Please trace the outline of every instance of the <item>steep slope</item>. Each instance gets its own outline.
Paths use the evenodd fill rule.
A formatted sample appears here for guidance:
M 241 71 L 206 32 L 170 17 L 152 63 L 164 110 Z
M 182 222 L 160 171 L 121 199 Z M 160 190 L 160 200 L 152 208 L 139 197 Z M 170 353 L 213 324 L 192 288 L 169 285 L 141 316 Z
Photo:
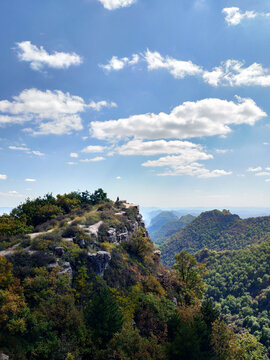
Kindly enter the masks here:
M 222 313 L 228 322 L 232 324 L 239 331 L 246 329 L 253 333 L 267 348 L 270 353 L 270 236 L 268 236 L 266 241 L 260 244 L 249 246 L 245 249 L 230 251 L 217 252 L 208 250 L 202 250 L 196 254 L 197 259 L 201 262 L 205 264 L 208 271 L 205 280 L 207 284 L 207 296 L 219 304 Z
M 165 222 L 162 226 L 151 234 L 151 238 L 154 243 L 158 245 L 160 245 L 165 242 L 167 238 L 178 232 L 185 226 L 195 219 L 195 216 L 189 215 L 190 214 L 183 216 L 179 219 L 173 221 L 169 221 Z
M 191 253 L 195 253 L 197 251 L 205 248 L 215 250 L 234 250 L 244 248 L 251 244 L 262 242 L 266 235 L 270 233 L 270 217 L 263 217 L 243 219 L 236 215 L 232 215 L 229 211 L 225 210 L 222 211 L 215 210 L 203 213 L 179 232 L 170 237 L 161 247 L 163 264 L 172 265 L 174 262 L 174 256 L 182 250 L 184 249 Z
M 232 334 L 223 343 L 231 358 L 250 359 L 250 346 L 254 359 L 265 359 L 261 346 L 256 339 L 248 334 L 235 336 L 226 324 L 222 322 L 217 311 L 209 301 L 202 301 L 204 267 L 198 264 L 195 258 L 187 253 L 180 254 L 175 269 L 169 272 L 160 264 L 160 250 L 155 250 L 146 230 L 137 206 L 120 201 L 111 202 L 101 188 L 92 194 L 85 192 L 75 192 L 55 197 L 49 194 L 42 198 L 27 201 L 12 211 L 11 215 L 0 217 L 0 242 L 2 249 L 0 255 L 0 358 L 14 360 L 108 360 L 165 360 L 182 359 L 219 360 L 219 334 L 223 332 Z

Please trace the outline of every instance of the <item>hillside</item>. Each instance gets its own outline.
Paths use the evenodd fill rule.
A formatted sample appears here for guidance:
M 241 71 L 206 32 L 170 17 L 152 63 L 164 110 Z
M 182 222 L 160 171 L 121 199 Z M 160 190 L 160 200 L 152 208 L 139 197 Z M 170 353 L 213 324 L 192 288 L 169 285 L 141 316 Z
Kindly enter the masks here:
M 244 250 L 218 252 L 206 250 L 202 250 L 195 255 L 199 261 L 205 264 L 209 272 L 204 279 L 208 285 L 206 295 L 219 304 L 221 311 L 228 323 L 232 323 L 237 331 L 241 331 L 245 328 L 255 335 L 270 351 L 270 236 L 268 236 L 266 241 L 258 245 L 249 246 Z
M 270 233 L 270 216 L 254 218 L 242 219 L 237 215 L 232 215 L 229 211 L 225 210 L 221 211 L 216 210 L 204 212 L 179 232 L 168 238 L 161 248 L 162 254 L 162 262 L 167 265 L 172 265 L 174 261 L 174 255 L 184 249 L 191 253 L 195 253 L 195 252 L 205 248 L 213 250 L 235 250 L 244 248 L 251 244 L 262 242 L 266 236 Z
M 92 194 L 87 191 L 54 196 L 48 194 L 42 198 L 27 201 L 16 208 L 10 214 L 0 217 L 0 302 L 0 354 L 3 359 L 18 360 L 169 360 L 179 359 L 186 360 L 220 360 L 220 339 L 222 339 L 222 353 L 229 359 L 266 359 L 262 345 L 250 333 L 236 334 L 221 319 L 217 310 L 209 300 L 203 300 L 205 270 L 194 257 L 185 252 L 178 255 L 176 265 L 171 271 L 165 269 L 160 262 L 160 252 L 154 248 L 146 230 L 137 206 L 121 201 L 111 201 L 101 188 Z
M 195 217 L 191 215 L 186 215 L 179 218 L 181 219 L 177 218 L 177 220 L 170 220 L 164 223 L 156 230 L 150 234 L 152 240 L 155 244 L 160 245 L 164 243 L 168 237 L 169 237 L 178 232 L 185 226 L 195 219 Z

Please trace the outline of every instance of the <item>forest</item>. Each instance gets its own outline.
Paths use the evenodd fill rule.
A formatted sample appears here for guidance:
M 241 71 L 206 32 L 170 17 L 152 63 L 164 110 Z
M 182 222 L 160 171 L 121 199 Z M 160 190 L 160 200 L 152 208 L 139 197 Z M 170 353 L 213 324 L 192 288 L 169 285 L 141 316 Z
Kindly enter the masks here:
M 102 359 L 121 360 L 164 360 L 168 359 L 199 360 L 224 360 L 267 359 L 267 343 L 261 335 L 262 345 L 254 328 L 238 332 L 233 326 L 237 321 L 232 318 L 236 313 L 228 298 L 229 287 L 226 278 L 219 283 L 210 275 L 226 266 L 226 261 L 217 266 L 219 253 L 199 253 L 196 258 L 184 250 L 175 255 L 175 264 L 171 269 L 165 268 L 160 261 L 160 252 L 150 239 L 137 206 L 118 200 L 112 202 L 101 188 L 92 194 L 87 191 L 54 196 L 50 194 L 34 200 L 27 200 L 12 211 L 10 215 L 3 215 L 0 219 L 0 245 L 0 352 L 12 360 L 73 360 Z M 237 314 L 247 321 L 260 314 L 258 331 L 263 334 L 266 314 L 258 310 L 267 300 L 268 293 L 261 294 L 258 283 L 260 277 L 265 287 L 269 279 L 264 277 L 262 271 L 258 269 L 254 291 L 250 291 L 251 303 L 246 304 L 246 310 Z M 264 267 L 270 262 L 260 244 L 257 249 Z M 241 307 L 246 295 L 239 287 L 230 296 L 241 297 Z M 237 276 L 237 270 L 228 277 Z M 253 298 L 257 306 L 252 305 Z

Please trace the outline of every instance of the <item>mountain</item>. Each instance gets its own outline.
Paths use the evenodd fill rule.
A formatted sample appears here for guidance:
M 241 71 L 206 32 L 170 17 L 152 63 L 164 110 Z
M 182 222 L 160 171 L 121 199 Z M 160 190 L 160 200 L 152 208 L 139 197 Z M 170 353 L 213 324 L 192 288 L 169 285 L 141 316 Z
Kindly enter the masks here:
M 195 217 L 191 215 L 186 215 L 184 216 L 183 216 L 179 219 L 171 221 L 172 220 L 170 220 L 166 222 L 154 231 L 154 232 L 150 233 L 151 237 L 152 240 L 155 244 L 160 245 L 165 242 L 167 238 L 178 232 L 185 226 L 195 219 Z
M 179 232 L 168 238 L 161 248 L 162 254 L 162 260 L 165 265 L 172 265 L 174 262 L 174 256 L 182 250 L 184 249 L 190 253 L 195 253 L 195 252 L 205 248 L 212 250 L 235 250 L 240 249 L 252 244 L 262 242 L 266 236 L 270 233 L 270 216 L 244 219 L 242 219 L 237 215 L 233 215 L 227 210 L 220 211 L 218 210 L 214 210 L 203 213 L 186 226 Z
M 155 249 L 143 222 L 138 206 L 122 201 L 112 202 L 101 188 L 91 194 L 87 191 L 54 196 L 49 194 L 34 200 L 28 200 L 11 211 L 10 215 L 0 216 L 0 353 L 1 359 L 35 360 L 147 360 L 168 360 L 181 359 L 220 360 L 220 351 L 228 359 L 266 359 L 262 345 L 249 333 L 237 334 L 223 321 L 212 302 L 202 298 L 206 287 L 202 278 L 206 275 L 204 267 L 198 263 L 194 257 L 184 251 L 178 255 L 175 268 L 171 271 L 164 268 L 160 261 L 160 251 Z
M 172 211 L 162 211 L 152 218 L 151 222 L 147 229 L 151 238 L 153 238 L 153 236 L 155 233 L 157 231 L 166 223 L 170 221 L 175 221 L 179 219 Z
M 270 354 L 270 322 L 269 318 L 270 310 L 270 234 L 262 243 L 249 246 L 245 249 L 235 250 L 228 250 L 220 252 L 206 250 L 202 250 L 196 254 L 197 259 L 206 266 L 208 272 L 205 278 L 207 286 L 206 296 L 207 296 L 218 304 L 223 315 L 227 322 L 233 325 L 237 332 L 241 332 L 245 329 L 254 334 L 267 348 Z

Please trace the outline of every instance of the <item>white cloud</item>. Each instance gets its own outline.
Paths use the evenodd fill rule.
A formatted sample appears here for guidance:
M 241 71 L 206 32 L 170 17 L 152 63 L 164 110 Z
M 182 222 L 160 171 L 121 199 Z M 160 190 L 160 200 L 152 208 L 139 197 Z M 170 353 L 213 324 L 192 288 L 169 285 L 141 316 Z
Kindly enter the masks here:
M 36 182 L 36 179 L 31 178 L 27 178 L 23 181 L 28 182 Z
M 32 154 L 38 156 L 44 156 L 45 154 L 37 150 L 31 150 L 28 148 L 24 146 L 9 146 L 9 149 L 12 150 L 23 151 L 27 153 L 28 154 Z
M 69 161 L 69 162 L 66 163 L 69 165 L 76 165 L 78 163 L 74 162 Z
M 143 141 L 140 139 L 134 139 L 123 145 L 114 149 L 121 155 L 136 155 L 151 156 L 161 154 L 186 154 L 199 155 L 203 154 L 202 151 L 202 146 L 186 141 L 173 140 L 173 141 L 160 140 L 154 141 Z M 209 159 L 213 156 L 209 155 Z
M 246 11 L 244 12 L 239 9 L 241 8 L 235 7 L 230 7 L 228 8 L 224 8 L 222 11 L 223 14 L 225 14 L 225 21 L 226 21 L 228 25 L 233 26 L 238 25 L 245 19 L 253 19 L 257 17 L 269 17 L 270 13 L 250 11 Z
M 70 157 L 74 158 L 78 158 L 78 154 L 76 153 L 70 153 Z
M 181 156 L 167 156 L 153 161 L 148 161 L 141 165 L 147 167 L 169 167 L 169 169 L 157 174 L 159 176 L 195 176 L 201 178 L 211 178 L 223 176 L 232 174 L 232 172 L 218 169 L 212 171 L 205 168 L 202 164 L 195 162 L 189 162 Z
M 176 78 L 183 78 L 189 76 L 199 75 L 203 72 L 202 68 L 195 64 L 190 61 L 185 61 L 177 60 L 168 56 L 164 57 L 159 54 L 161 53 L 156 52 L 152 52 L 148 49 L 145 54 L 145 59 L 148 66 L 148 70 L 166 69 Z
M 98 157 L 87 159 L 81 159 L 80 162 L 87 162 L 85 163 L 90 162 L 97 162 L 105 160 L 105 158 L 100 156 Z
M 7 179 L 7 175 L 3 174 L 0 174 L 0 180 L 6 180 Z
M 97 153 L 104 152 L 104 151 L 106 148 L 107 147 L 96 145 L 90 145 L 86 147 L 80 152 L 87 153 Z
M 31 153 L 37 156 L 41 156 L 40 157 L 45 155 L 45 154 L 37 150 L 33 150 L 29 153 Z
M 121 176 L 117 176 L 116 179 L 117 180 L 121 180 L 122 179 Z
M 259 166 L 254 168 L 252 167 L 248 168 L 247 171 L 250 172 L 258 172 L 262 170 L 262 168 L 263 167 Z
M 210 71 L 204 71 L 203 75 L 203 79 L 208 83 L 213 86 L 261 86 L 265 87 L 270 86 L 270 69 L 263 68 L 262 64 L 254 63 L 247 67 L 244 67 L 244 62 L 239 61 L 235 60 L 228 60 L 217 67 Z
M 94 103 L 86 104 L 82 98 L 78 96 L 74 96 L 59 90 L 51 91 L 50 90 L 42 91 L 33 88 L 22 91 L 18 96 L 14 96 L 12 101 L 4 100 L 0 101 L 0 113 L 4 114 L 2 118 L 0 117 L 0 126 L 3 125 L 18 123 L 22 124 L 26 122 L 33 122 L 37 128 L 28 128 L 24 130 L 34 135 L 47 134 L 53 134 L 58 135 L 65 134 L 69 134 L 73 131 L 77 131 L 82 130 L 83 127 L 81 118 L 79 114 L 90 108 L 96 110 L 100 109 L 103 106 L 112 106 L 112 103 L 102 102 L 102 106 L 100 103 Z
M 110 71 L 115 70 L 113 71 L 118 71 L 123 69 L 125 67 L 134 65 L 138 63 L 140 59 L 140 56 L 137 54 L 133 54 L 131 58 L 124 57 L 122 58 L 118 58 L 117 56 L 113 56 L 109 62 L 105 65 L 98 65 L 105 70 Z
M 215 149 L 216 153 L 220 154 L 224 154 L 234 151 L 231 149 L 216 149 L 216 151 Z
M 55 68 L 60 69 L 68 68 L 72 65 L 80 65 L 82 62 L 82 58 L 78 55 L 76 53 L 54 52 L 50 55 L 42 46 L 38 47 L 34 45 L 29 41 L 22 41 L 24 42 L 17 43 L 16 46 L 18 56 L 21 61 L 25 61 L 30 63 L 30 67 L 34 70 L 41 70 L 45 67 Z
M 107 65 L 100 65 L 100 67 L 109 71 L 120 70 L 127 66 L 136 64 L 140 61 L 146 63 L 149 71 L 154 70 L 165 69 L 173 76 L 178 79 L 181 79 L 187 76 L 195 76 L 200 77 L 211 86 L 260 86 L 265 87 L 270 86 L 270 68 L 264 68 L 262 64 L 254 63 L 245 67 L 245 62 L 232 59 L 229 59 L 218 66 L 210 70 L 207 70 L 189 61 L 178 60 L 168 56 L 164 57 L 158 52 L 153 52 L 148 50 L 144 53 L 139 55 L 135 53 L 131 59 L 125 57 L 120 59 L 115 56 L 114 55 Z
M 264 168 L 268 171 L 270 171 L 270 167 L 268 167 Z
M 108 108 L 117 107 L 117 104 L 114 102 L 108 102 L 103 100 L 103 101 L 96 102 L 92 101 L 90 102 L 89 107 L 90 108 L 95 109 L 93 110 L 100 111 L 103 107 L 107 108 L 106 107 Z
M 266 179 L 265 182 L 270 182 L 270 178 L 268 179 Z
M 257 172 L 256 171 L 255 176 L 270 176 L 270 172 L 262 171 L 264 172 Z
M 13 150 L 24 151 L 29 151 L 30 149 L 25 147 L 19 146 L 9 146 L 9 149 Z
M 0 192 L 0 197 L 4 197 L 11 198 L 9 197 L 16 198 L 21 198 L 25 196 L 21 194 L 14 190 L 10 191 L 6 192 L 8 193 Z
M 221 135 L 226 135 L 232 131 L 230 126 L 244 124 L 253 125 L 259 120 L 267 116 L 256 104 L 252 99 L 242 99 L 238 97 L 236 102 L 212 98 L 201 100 L 194 102 L 186 102 L 174 108 L 169 114 L 163 113 L 156 114 L 152 113 L 131 116 L 126 118 L 101 122 L 95 121 L 90 123 L 90 131 L 93 137 L 100 139 L 105 139 L 135 137 L 145 139 L 175 138 L 182 139 L 206 136 Z
M 99 2 L 101 2 L 106 9 L 110 10 L 114 10 L 119 8 L 126 7 L 130 6 L 136 2 L 136 0 L 99 0 Z
M 228 25 L 236 25 L 240 24 L 242 20 L 254 18 L 258 16 L 258 13 L 257 13 L 253 11 L 249 11 L 241 12 L 241 10 L 237 7 L 231 7 L 229 8 L 224 8 L 221 12 L 225 14 L 225 21 L 226 21 Z

